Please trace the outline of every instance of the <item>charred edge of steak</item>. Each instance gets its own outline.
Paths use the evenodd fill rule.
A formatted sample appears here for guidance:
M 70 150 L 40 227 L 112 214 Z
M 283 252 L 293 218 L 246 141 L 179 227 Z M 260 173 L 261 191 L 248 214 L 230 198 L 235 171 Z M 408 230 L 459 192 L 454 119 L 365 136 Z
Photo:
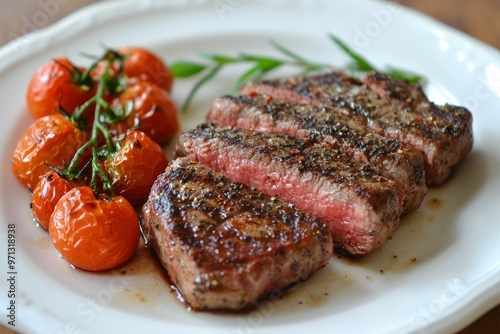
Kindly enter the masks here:
M 425 154 L 427 185 L 438 185 L 446 179 L 452 167 L 465 158 L 472 148 L 472 114 L 467 109 L 448 105 L 440 107 L 428 101 L 419 84 L 411 84 L 389 76 L 377 73 L 368 74 L 363 80 L 351 78 L 341 73 L 332 72 L 313 76 L 269 80 L 245 85 L 241 90 L 241 94 L 250 94 L 259 93 L 303 103 L 317 104 L 337 107 L 339 111 L 364 123 L 373 131 L 388 138 L 397 139 L 414 146 Z
M 169 276 L 187 302 L 195 309 L 220 309 L 237 310 L 253 307 L 262 297 L 284 292 L 292 283 L 308 278 L 313 272 L 327 264 L 333 252 L 331 235 L 322 221 L 300 211 L 291 205 L 277 198 L 270 198 L 240 183 L 234 183 L 208 168 L 184 157 L 171 162 L 165 173 L 159 176 L 142 211 L 141 219 L 146 235 L 167 271 Z
M 221 127 L 210 124 L 204 124 L 180 136 L 176 156 L 186 155 L 219 171 L 234 181 L 245 183 L 271 196 L 279 196 L 292 203 L 300 209 L 324 220 L 330 228 L 334 241 L 343 244 L 348 251 L 354 254 L 365 254 L 377 248 L 394 233 L 399 223 L 399 202 L 394 181 L 386 179 L 368 165 L 355 161 L 324 143 L 311 143 L 295 138 L 229 127 Z
M 327 107 L 295 103 L 287 100 L 275 99 L 270 96 L 257 94 L 250 96 L 223 96 L 215 100 L 207 116 L 207 120 L 216 124 L 233 126 L 260 131 L 292 136 L 313 142 L 326 142 L 334 148 L 346 154 L 353 159 L 368 163 L 385 177 L 392 179 L 396 182 L 400 196 L 401 215 L 416 210 L 420 205 L 427 192 L 427 188 L 425 182 L 424 161 L 422 153 L 413 147 L 398 140 L 391 140 L 369 131 L 364 124 L 354 121 L 349 117 L 334 111 Z

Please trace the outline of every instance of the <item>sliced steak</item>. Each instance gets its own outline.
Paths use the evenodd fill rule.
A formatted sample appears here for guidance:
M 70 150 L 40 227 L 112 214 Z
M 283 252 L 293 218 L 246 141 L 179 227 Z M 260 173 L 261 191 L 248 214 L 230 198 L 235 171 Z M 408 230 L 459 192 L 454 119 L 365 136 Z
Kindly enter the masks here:
M 291 100 L 297 102 L 334 106 L 343 113 L 364 123 L 373 131 L 388 138 L 397 139 L 414 146 L 425 154 L 425 163 L 426 181 L 428 185 L 438 185 L 447 178 L 452 168 L 468 154 L 472 147 L 472 114 L 465 108 L 448 105 L 440 107 L 429 101 L 418 84 L 411 84 L 382 74 L 372 73 L 360 80 L 334 72 L 319 75 L 272 80 L 248 84 L 242 88 L 241 93 L 246 94 L 258 93 Z
M 368 165 L 351 159 L 337 150 L 331 149 L 327 143 L 310 143 L 296 138 L 236 128 L 215 126 L 210 124 L 204 124 L 191 131 L 182 134 L 178 140 L 177 156 L 187 156 L 211 167 L 234 181 L 242 182 L 271 196 L 278 196 L 290 202 L 302 210 L 322 219 L 329 226 L 334 241 L 351 254 L 366 254 L 377 248 L 394 233 L 399 223 L 399 203 L 394 181 L 386 179 Z
M 290 284 L 306 279 L 314 272 L 328 263 L 333 251 L 331 235 L 322 221 L 300 211 L 282 200 L 268 197 L 240 183 L 234 183 L 207 167 L 183 158 L 171 162 L 164 173 L 158 177 L 152 188 L 149 198 L 142 210 L 141 222 L 148 240 L 166 269 L 170 278 L 177 287 L 186 301 L 195 309 L 219 309 L 236 310 L 254 306 L 263 296 L 282 293 Z
M 295 103 L 289 101 L 273 98 L 267 95 L 239 96 L 234 97 L 227 95 L 215 100 L 207 116 L 207 121 L 216 124 L 234 126 L 242 128 L 287 135 L 319 142 L 327 142 L 353 159 L 371 163 L 382 175 L 395 181 L 398 189 L 402 214 L 416 210 L 420 205 L 427 192 L 425 181 L 424 162 L 422 153 L 413 147 L 398 140 L 391 140 L 369 131 L 366 126 L 339 112 L 327 107 Z

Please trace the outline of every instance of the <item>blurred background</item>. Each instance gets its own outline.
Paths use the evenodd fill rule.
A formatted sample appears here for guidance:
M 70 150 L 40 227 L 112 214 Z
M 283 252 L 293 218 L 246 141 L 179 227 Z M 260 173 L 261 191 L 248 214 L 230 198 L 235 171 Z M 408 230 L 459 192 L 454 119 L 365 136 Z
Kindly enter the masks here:
M 500 50 L 500 0 L 401 0 L 394 1 L 427 14 Z M 29 32 L 45 27 L 72 12 L 82 7 L 100 1 L 98 0 L 0 0 L 0 45 Z
M 500 50 L 500 0 L 400 0 L 399 3 L 424 13 L 444 23 L 468 34 Z M 99 1 L 95 0 L 0 0 L 0 47 L 8 42 L 25 34 L 45 27 L 55 22 L 74 11 L 80 8 Z M 500 306 L 497 306 L 468 327 L 461 331 L 459 334 L 500 333 Z M 11 328 L 0 327 L 0 334 L 14 333 Z M 19 316 L 23 317 L 21 311 Z

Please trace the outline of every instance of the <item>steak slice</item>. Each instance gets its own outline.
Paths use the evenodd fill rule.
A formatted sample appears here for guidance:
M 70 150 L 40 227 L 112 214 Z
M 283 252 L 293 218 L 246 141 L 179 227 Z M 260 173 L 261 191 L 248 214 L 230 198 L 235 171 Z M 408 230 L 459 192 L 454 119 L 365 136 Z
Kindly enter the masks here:
M 291 284 L 308 278 L 312 273 L 326 265 L 333 252 L 333 245 L 330 233 L 322 221 L 300 211 L 288 203 L 276 198 L 270 198 L 240 183 L 234 183 L 205 166 L 185 158 L 180 158 L 171 162 L 164 173 L 159 176 L 153 186 L 148 200 L 143 207 L 141 220 L 147 239 L 166 269 L 170 278 L 177 287 L 186 301 L 195 309 L 218 309 L 237 310 L 256 305 L 259 299 L 270 294 L 280 295 Z
M 386 179 L 368 165 L 351 159 L 337 150 L 332 149 L 325 143 L 310 143 L 296 138 L 242 129 L 202 124 L 195 129 L 180 135 L 176 156 L 187 156 L 211 167 L 234 181 L 242 182 L 271 196 L 278 196 L 290 202 L 300 209 L 322 219 L 328 226 L 332 234 L 334 242 L 344 248 L 346 252 L 356 255 L 369 253 L 378 247 L 394 233 L 399 223 L 399 203 L 394 181 Z
M 401 208 L 401 215 L 416 210 L 420 205 L 427 192 L 425 181 L 424 162 L 421 152 L 413 147 L 398 140 L 387 139 L 368 130 L 366 126 L 339 112 L 327 107 L 295 103 L 289 101 L 277 99 L 265 95 L 239 96 L 234 97 L 228 95 L 215 99 L 207 116 L 207 121 L 221 125 L 226 125 L 291 136 L 311 140 L 315 142 L 326 142 L 353 159 L 371 163 L 382 175 L 396 182 Z
M 362 81 L 336 72 L 311 76 L 271 80 L 248 84 L 242 88 L 241 93 L 246 94 L 258 93 L 291 100 L 296 102 L 317 104 L 336 107 L 347 115 L 365 123 L 372 131 L 391 139 L 397 139 L 412 145 L 424 153 L 425 163 L 426 181 L 428 185 L 438 185 L 447 178 L 452 168 L 468 154 L 473 145 L 472 132 L 472 114 L 465 108 L 448 105 L 440 107 L 429 101 L 418 84 L 410 84 L 386 75 L 375 73 L 368 74 Z

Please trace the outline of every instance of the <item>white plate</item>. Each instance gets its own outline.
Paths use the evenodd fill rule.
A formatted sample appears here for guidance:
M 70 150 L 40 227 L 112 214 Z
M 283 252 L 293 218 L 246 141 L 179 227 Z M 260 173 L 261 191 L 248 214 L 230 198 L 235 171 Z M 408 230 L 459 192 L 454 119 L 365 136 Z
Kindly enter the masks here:
M 362 0 L 350 1 L 252 1 L 230 0 L 184 1 L 123 1 L 103 2 L 80 11 L 55 25 L 0 48 L 0 96 L 3 118 L 0 124 L 0 150 L 3 163 L 0 180 L 1 245 L 6 245 L 7 224 L 16 224 L 16 330 L 41 333 L 182 333 L 292 333 L 317 332 L 364 333 L 437 332 L 458 330 L 500 302 L 500 190 L 500 58 L 497 51 L 441 24 L 394 4 Z M 342 65 L 348 60 L 326 38 L 328 32 L 334 33 L 378 65 L 390 64 L 425 74 L 429 80 L 427 91 L 434 101 L 467 105 L 473 111 L 475 140 L 474 150 L 444 186 L 430 191 L 418 212 L 404 219 L 400 230 L 383 248 L 359 262 L 349 262 L 333 258 L 330 265 L 282 299 L 271 301 L 251 313 L 231 314 L 188 312 L 176 299 L 158 268 L 143 251 L 125 269 L 126 273 L 91 274 L 72 269 L 58 257 L 45 232 L 33 224 L 29 208 L 30 194 L 19 185 L 12 175 L 9 162 L 18 138 L 32 120 L 25 107 L 24 91 L 30 77 L 37 67 L 52 57 L 66 55 L 80 63 L 88 63 L 78 53 L 99 53 L 102 46 L 143 45 L 151 48 L 168 60 L 195 59 L 198 51 L 232 54 L 242 51 L 260 54 L 275 54 L 268 41 L 274 39 L 311 59 Z M 192 109 L 181 118 L 185 130 L 201 121 L 212 99 L 228 91 L 237 74 L 228 70 L 198 95 Z M 6 324 L 8 277 L 6 249 L 1 257 L 1 323 Z M 173 96 L 180 105 L 193 81 L 178 81 Z

